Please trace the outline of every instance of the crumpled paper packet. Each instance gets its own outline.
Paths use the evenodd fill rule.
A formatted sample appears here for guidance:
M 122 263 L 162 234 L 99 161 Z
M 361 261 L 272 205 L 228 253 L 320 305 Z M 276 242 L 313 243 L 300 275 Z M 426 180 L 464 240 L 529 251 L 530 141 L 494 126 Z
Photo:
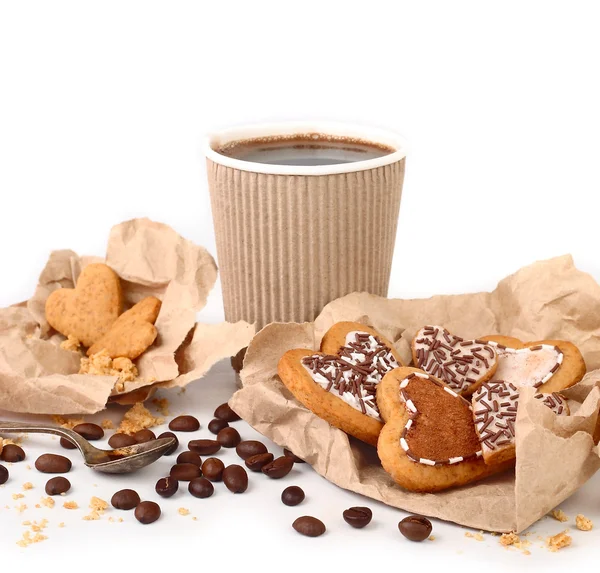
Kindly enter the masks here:
M 207 297 L 216 280 L 217 268 L 213 258 L 205 249 L 180 236 L 168 226 L 145 219 L 134 219 L 115 226 L 111 229 L 105 259 L 94 257 L 81 257 L 71 250 L 53 251 L 41 275 L 33 296 L 27 303 L 0 309 L 0 409 L 17 412 L 41 414 L 87 414 L 103 410 L 108 400 L 129 403 L 144 400 L 160 386 L 182 386 L 202 376 L 217 361 L 235 354 L 249 343 L 255 328 L 247 323 L 206 325 L 196 323 L 196 313 L 205 306 Z M 119 392 L 115 391 L 116 376 L 79 375 L 80 354 L 59 348 L 64 336 L 53 331 L 45 319 L 45 302 L 50 293 L 59 288 L 73 288 L 82 269 L 89 263 L 103 261 L 114 269 L 121 278 L 126 308 L 151 294 L 163 300 L 156 324 L 158 335 L 156 342 L 137 361 L 139 376 Z
M 261 433 L 305 459 L 316 471 L 334 484 L 407 511 L 442 519 L 478 529 L 501 532 L 522 531 L 559 504 L 590 478 L 600 467 L 600 454 L 591 434 L 597 426 L 600 403 L 600 369 L 600 344 L 600 286 L 588 275 L 577 270 L 569 255 L 533 264 L 502 280 L 493 292 L 450 296 L 436 296 L 429 299 L 413 300 L 386 299 L 363 293 L 351 294 L 329 303 L 313 323 L 295 324 L 272 324 L 260 331 L 249 345 L 241 374 L 242 388 L 230 400 L 231 407 Z M 380 465 L 375 449 L 349 437 L 300 405 L 277 377 L 277 363 L 283 352 L 293 348 L 317 349 L 326 330 L 336 322 L 345 320 L 368 323 L 392 340 L 404 359 L 410 360 L 409 342 L 416 331 L 425 324 L 441 324 L 460 336 L 472 338 L 498 332 L 527 340 L 554 338 L 570 340 L 580 347 L 590 371 L 581 382 L 566 392 L 573 416 L 558 418 L 527 391 L 523 392 L 516 422 L 517 442 L 516 469 L 471 485 L 434 494 L 419 494 L 406 491 L 396 485 Z

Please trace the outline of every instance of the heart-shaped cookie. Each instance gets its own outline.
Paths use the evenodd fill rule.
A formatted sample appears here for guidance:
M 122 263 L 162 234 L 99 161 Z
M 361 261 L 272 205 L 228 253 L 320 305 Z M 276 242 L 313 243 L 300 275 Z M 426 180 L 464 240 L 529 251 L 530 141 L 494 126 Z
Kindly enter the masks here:
M 418 331 L 412 342 L 413 363 L 417 367 L 441 380 L 458 393 L 465 396 L 471 395 L 482 383 L 493 377 L 497 367 L 497 354 L 493 347 L 480 340 L 468 340 L 457 336 L 440 326 L 425 326 Z
M 515 338 L 497 335 L 482 337 L 481 340 L 494 347 L 498 355 L 498 367 L 491 380 L 508 382 L 518 386 L 526 386 L 535 388 L 542 393 L 548 393 L 559 392 L 579 382 L 585 374 L 586 370 L 584 359 L 576 346 L 569 342 L 558 340 L 545 340 L 525 343 Z
M 498 464 L 515 458 L 515 425 L 520 394 L 519 388 L 510 382 L 498 381 L 485 383 L 472 395 L 472 407 L 476 432 L 482 448 L 483 457 L 486 464 Z M 567 401 L 558 393 L 551 394 L 538 394 L 534 397 L 540 400 L 557 415 L 569 415 L 569 409 Z
M 154 325 L 161 307 L 161 301 L 153 296 L 148 296 L 139 302 L 130 309 L 122 314 L 113 324 L 108 332 L 95 342 L 87 351 L 88 357 L 105 349 L 111 358 L 124 357 L 134 360 L 153 344 L 157 336 L 157 331 Z
M 474 426 L 471 404 L 438 379 L 417 368 L 397 368 L 386 375 L 377 390 L 377 401 L 385 423 L 378 440 L 378 453 L 384 468 L 400 486 L 412 491 L 423 492 L 434 492 L 469 483 L 510 467 L 511 463 L 488 465 L 483 461 L 481 448 Z
M 345 322 L 335 324 L 324 336 L 321 346 L 322 353 L 304 349 L 298 349 L 287 351 L 279 361 L 278 372 L 281 379 L 286 386 L 303 405 L 334 426 L 363 441 L 375 445 L 382 426 L 376 400 L 376 388 L 386 373 L 402 364 L 391 342 L 371 328 L 358 323 Z
M 120 315 L 122 309 L 123 299 L 120 281 L 116 273 L 107 265 L 100 263 L 94 263 L 85 267 L 79 277 L 75 289 L 62 288 L 52 292 L 46 301 L 45 310 L 47 321 L 54 329 L 66 336 L 72 335 L 86 347 L 90 346 L 107 332 Z

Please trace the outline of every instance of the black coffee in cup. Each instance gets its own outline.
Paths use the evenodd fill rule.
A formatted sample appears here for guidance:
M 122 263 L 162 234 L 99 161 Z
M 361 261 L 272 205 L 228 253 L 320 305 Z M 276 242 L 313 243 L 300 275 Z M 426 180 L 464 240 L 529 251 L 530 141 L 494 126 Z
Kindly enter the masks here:
M 250 162 L 274 165 L 310 166 L 344 164 L 373 159 L 393 153 L 395 149 L 386 145 L 364 140 L 341 136 L 335 136 L 319 133 L 270 136 L 244 140 L 232 141 L 214 150 L 221 154 L 236 159 Z

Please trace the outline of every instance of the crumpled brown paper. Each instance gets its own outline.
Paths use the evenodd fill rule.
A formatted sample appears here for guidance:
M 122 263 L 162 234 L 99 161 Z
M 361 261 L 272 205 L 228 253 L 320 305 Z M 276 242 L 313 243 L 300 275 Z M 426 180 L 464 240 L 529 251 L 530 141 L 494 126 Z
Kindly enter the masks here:
M 320 474 L 336 485 L 405 510 L 488 531 L 522 531 L 568 497 L 600 468 L 600 453 L 591 436 L 597 424 L 600 401 L 600 286 L 588 275 L 577 270 L 569 255 L 533 264 L 504 279 L 493 292 L 450 296 L 439 296 L 421 300 L 390 300 L 363 293 L 355 293 L 336 300 L 326 306 L 314 323 L 269 325 L 257 334 L 249 346 L 241 375 L 243 387 L 230 400 L 231 407 L 261 433 L 305 459 Z M 516 423 L 517 441 L 517 469 L 472 485 L 433 494 L 416 494 L 402 489 L 394 483 L 379 463 L 375 449 L 349 437 L 300 405 L 278 379 L 276 372 L 278 360 L 286 350 L 294 348 L 318 349 L 322 336 L 331 325 L 344 319 L 370 324 L 393 341 L 406 360 L 410 360 L 409 342 L 417 329 L 427 323 L 441 324 L 460 336 L 472 338 L 498 332 L 527 340 L 556 338 L 569 340 L 580 347 L 590 371 L 581 382 L 565 393 L 569 399 L 572 413 L 570 417 L 557 417 L 533 397 L 532 391 L 523 391 Z
M 183 238 L 168 226 L 145 219 L 136 219 L 114 226 L 110 233 L 105 262 L 121 276 L 126 308 L 151 294 L 163 300 L 156 324 L 158 335 L 156 343 L 137 360 L 139 375 L 135 381 L 125 383 L 125 389 L 118 394 L 114 389 L 117 378 L 112 376 L 79 375 L 80 354 L 59 348 L 64 336 L 53 331 L 45 319 L 45 302 L 50 293 L 59 288 L 73 288 L 83 267 L 90 263 L 104 260 L 97 257 L 81 257 L 71 250 L 53 251 L 41 274 L 33 297 L 24 304 L 0 309 L 0 409 L 17 412 L 44 414 L 87 414 L 102 410 L 109 399 L 123 403 L 130 403 L 146 399 L 159 386 L 182 386 L 202 376 L 217 361 L 235 354 L 249 343 L 255 328 L 247 323 L 206 325 L 196 324 L 196 312 L 203 308 L 217 277 L 217 268 L 213 258 L 205 249 Z

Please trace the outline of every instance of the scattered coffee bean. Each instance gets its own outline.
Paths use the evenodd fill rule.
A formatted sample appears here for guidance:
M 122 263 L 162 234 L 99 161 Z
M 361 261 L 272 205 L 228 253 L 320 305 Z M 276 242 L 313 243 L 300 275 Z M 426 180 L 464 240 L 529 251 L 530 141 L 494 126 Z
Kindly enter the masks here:
M 92 423 L 82 423 L 73 427 L 73 430 L 84 438 L 89 441 L 101 440 L 104 436 L 104 431 L 102 427 L 96 424 Z
M 290 458 L 293 459 L 294 463 L 305 463 L 305 461 L 294 454 L 294 453 L 287 449 L 284 449 L 283 452 L 285 456 Z
M 422 516 L 415 515 L 411 515 L 399 522 L 398 527 L 403 536 L 412 541 L 420 542 L 426 539 L 430 536 L 432 529 L 432 524 L 428 519 Z
M 1 485 L 7 482 L 9 478 L 9 473 L 8 469 L 4 466 L 0 464 L 0 485 Z
M 248 486 L 248 476 L 246 471 L 240 466 L 236 464 L 232 464 L 225 468 L 222 475 L 223 481 L 229 490 L 234 493 L 242 493 L 246 491 Z
M 37 470 L 43 473 L 66 473 L 70 471 L 72 464 L 70 460 L 64 456 L 53 454 L 43 454 L 36 459 L 35 466 Z
M 201 476 L 201 471 L 199 466 L 195 464 L 189 463 L 178 463 L 172 467 L 169 476 L 179 481 L 190 481 L 195 478 Z
M 109 446 L 114 449 L 117 449 L 133 445 L 137 443 L 134 437 L 130 435 L 122 433 L 115 433 L 109 438 L 108 443 Z
M 282 456 L 277 458 L 263 467 L 261 471 L 270 478 L 275 479 L 279 479 L 284 477 L 292 470 L 294 463 L 292 459 L 286 456 Z
M 228 427 L 221 430 L 217 436 L 217 440 L 222 447 L 228 448 L 232 448 L 237 446 L 241 442 L 241 438 L 239 432 L 234 428 Z
M 202 475 L 207 479 L 211 481 L 221 481 L 223 478 L 223 471 L 225 468 L 225 464 L 218 458 L 207 458 L 202 465 Z
M 343 519 L 351 526 L 355 528 L 363 528 L 371 522 L 372 516 L 372 511 L 367 507 L 351 507 L 343 512 Z
M 169 423 L 169 429 L 173 431 L 190 432 L 196 431 L 200 428 L 200 424 L 197 418 L 193 416 L 187 415 L 183 415 L 175 418 Z
M 161 510 L 159 505 L 154 502 L 150 501 L 144 501 L 139 503 L 135 509 L 134 515 L 139 522 L 143 524 L 149 524 L 154 522 L 158 520 L 161 514 Z
M 168 498 L 174 495 L 178 490 L 179 484 L 178 480 L 171 476 L 162 478 L 157 481 L 155 488 L 156 493 L 163 497 Z
M 200 467 L 202 466 L 202 460 L 199 454 L 189 451 L 184 451 L 178 455 L 176 462 L 177 464 L 184 463 L 191 463 Z
M 300 534 L 310 537 L 317 537 L 326 532 L 326 528 L 323 522 L 311 516 L 303 516 L 298 518 L 293 522 L 292 527 Z
M 221 444 L 215 440 L 207 439 L 200 439 L 196 440 L 193 440 L 188 443 L 188 448 L 193 451 L 201 455 L 211 455 L 217 453 L 221 448 Z
M 267 448 L 262 442 L 254 440 L 247 440 L 239 443 L 236 447 L 236 452 L 239 457 L 245 460 L 255 455 L 267 453 Z
M 190 481 L 188 488 L 189 493 L 195 497 L 200 498 L 206 498 L 211 497 L 214 491 L 214 487 L 212 483 L 207 479 L 203 477 L 199 477 L 201 478 L 196 478 Z
M 19 462 L 24 460 L 26 456 L 24 450 L 20 447 L 14 444 L 6 444 L 3 448 L 0 454 L 0 460 L 7 462 L 14 463 Z
M 274 460 L 274 455 L 271 453 L 260 454 L 254 455 L 249 458 L 245 461 L 245 465 L 252 471 L 257 472 L 261 471 L 263 467 L 270 463 Z
M 144 443 L 151 441 L 156 440 L 156 436 L 152 430 L 148 429 L 143 429 L 134 433 L 133 436 L 135 442 L 139 444 Z
M 130 510 L 136 508 L 140 503 L 140 498 L 137 492 L 131 489 L 124 489 L 117 492 L 112 496 L 111 500 L 111 504 L 114 508 L 122 510 Z
M 45 490 L 46 494 L 50 496 L 59 495 L 67 492 L 71 489 L 71 484 L 68 479 L 62 476 L 58 476 L 48 480 L 45 486 Z
M 231 408 L 227 403 L 224 403 L 218 406 L 214 412 L 214 417 L 223 420 L 227 422 L 233 422 L 241 419 Z
M 158 437 L 158 439 L 167 438 L 172 438 L 175 440 L 173 445 L 169 449 L 165 451 L 164 455 L 166 456 L 171 455 L 178 449 L 179 445 L 179 441 L 177 437 L 174 433 L 170 432 L 162 432 Z
M 60 438 L 60 445 L 65 449 L 72 450 L 77 448 L 78 447 L 69 440 L 65 438 Z
M 209 422 L 208 427 L 209 431 L 215 435 L 219 433 L 222 429 L 229 427 L 229 425 L 226 421 L 215 418 Z
M 281 499 L 284 504 L 288 506 L 295 506 L 301 503 L 305 498 L 305 493 L 300 487 L 296 486 L 292 486 L 285 488 L 281 495 Z

